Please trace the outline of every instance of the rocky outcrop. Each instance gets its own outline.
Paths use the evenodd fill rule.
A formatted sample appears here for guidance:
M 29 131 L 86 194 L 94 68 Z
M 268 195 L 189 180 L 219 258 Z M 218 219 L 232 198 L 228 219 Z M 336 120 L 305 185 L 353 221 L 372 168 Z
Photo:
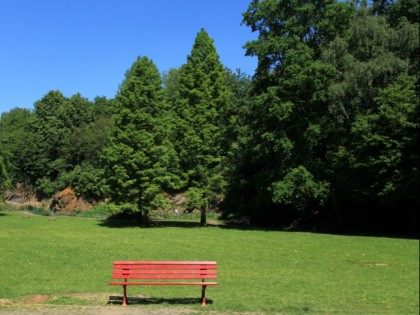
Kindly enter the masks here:
M 57 194 L 53 198 L 49 207 L 51 211 L 55 212 L 59 212 L 63 214 L 70 214 L 75 211 L 86 211 L 91 209 L 93 205 L 81 197 L 76 194 L 72 188 L 68 187 Z

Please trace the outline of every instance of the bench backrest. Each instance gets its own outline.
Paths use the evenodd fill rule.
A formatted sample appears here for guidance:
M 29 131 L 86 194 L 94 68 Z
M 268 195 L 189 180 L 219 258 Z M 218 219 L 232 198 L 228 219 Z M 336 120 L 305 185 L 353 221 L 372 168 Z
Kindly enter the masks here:
M 185 280 L 194 279 L 217 279 L 217 263 L 213 261 L 115 261 L 113 267 L 113 279 L 148 279 L 152 281 L 162 279 L 173 280 L 177 280 L 181 279 Z

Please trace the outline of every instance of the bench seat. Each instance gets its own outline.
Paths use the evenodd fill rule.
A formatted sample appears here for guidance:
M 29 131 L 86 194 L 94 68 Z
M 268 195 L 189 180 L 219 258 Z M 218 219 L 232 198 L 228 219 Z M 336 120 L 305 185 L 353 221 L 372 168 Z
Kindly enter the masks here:
M 153 285 L 158 286 L 202 286 L 201 305 L 206 306 L 205 290 L 207 286 L 217 286 L 218 282 L 213 281 L 217 278 L 217 263 L 214 261 L 116 261 L 113 265 L 112 278 L 120 280 L 108 282 L 109 285 L 119 285 L 123 286 L 124 295 L 122 305 L 127 306 L 127 286 L 140 285 L 145 286 L 149 286 Z M 202 281 L 197 281 L 199 279 Z
M 165 286 L 173 285 L 188 286 L 196 286 L 201 285 L 201 286 L 205 285 L 210 286 L 216 286 L 219 284 L 216 282 L 109 282 L 110 285 L 128 285 L 126 286 L 133 285 L 153 285 L 160 286 L 158 285 Z

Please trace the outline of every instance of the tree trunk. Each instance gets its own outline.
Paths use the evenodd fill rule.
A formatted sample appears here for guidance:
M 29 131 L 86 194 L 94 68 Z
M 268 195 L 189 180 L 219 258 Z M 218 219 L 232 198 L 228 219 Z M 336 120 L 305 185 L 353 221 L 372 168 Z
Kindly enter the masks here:
M 201 209 L 201 213 L 200 224 L 202 226 L 207 226 L 206 217 L 207 209 Z
M 149 215 L 148 210 L 145 210 L 142 205 L 140 195 L 139 197 L 139 201 L 137 203 L 139 211 L 140 221 L 141 224 L 147 226 L 150 224 L 149 219 Z
M 150 224 L 149 212 L 147 210 L 143 210 L 142 213 L 142 224 L 146 226 L 149 226 Z
M 340 229 L 343 227 L 344 223 L 341 211 L 336 197 L 334 192 L 332 192 L 330 196 L 331 204 L 338 224 Z

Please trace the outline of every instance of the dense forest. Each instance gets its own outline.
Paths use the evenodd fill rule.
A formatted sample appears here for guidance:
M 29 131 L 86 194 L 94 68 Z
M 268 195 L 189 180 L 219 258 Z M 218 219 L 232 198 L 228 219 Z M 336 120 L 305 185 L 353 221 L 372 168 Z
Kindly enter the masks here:
M 346 1 L 254 0 L 243 14 L 243 24 L 257 33 L 258 38 L 243 44 L 246 54 L 258 58 L 258 67 L 253 75 L 226 68 L 221 62 L 212 39 L 204 29 L 199 30 L 185 64 L 161 74 L 150 57 L 141 56 L 131 65 L 114 99 L 98 97 L 91 101 L 78 94 L 67 98 L 59 91 L 51 91 L 34 103 L 34 110 L 17 108 L 2 114 L 0 124 L 0 190 L 4 191 L 24 186 L 41 198 L 49 198 L 65 187 L 72 187 L 79 195 L 92 200 L 106 200 L 109 213 L 137 215 L 146 223 L 155 210 L 169 208 L 167 196 L 182 193 L 187 200 L 186 209 L 200 209 L 201 223 L 205 224 L 207 211 L 217 210 L 226 218 L 243 218 L 256 225 L 337 230 L 349 229 L 414 230 L 419 226 L 419 10 L 419 0 Z

